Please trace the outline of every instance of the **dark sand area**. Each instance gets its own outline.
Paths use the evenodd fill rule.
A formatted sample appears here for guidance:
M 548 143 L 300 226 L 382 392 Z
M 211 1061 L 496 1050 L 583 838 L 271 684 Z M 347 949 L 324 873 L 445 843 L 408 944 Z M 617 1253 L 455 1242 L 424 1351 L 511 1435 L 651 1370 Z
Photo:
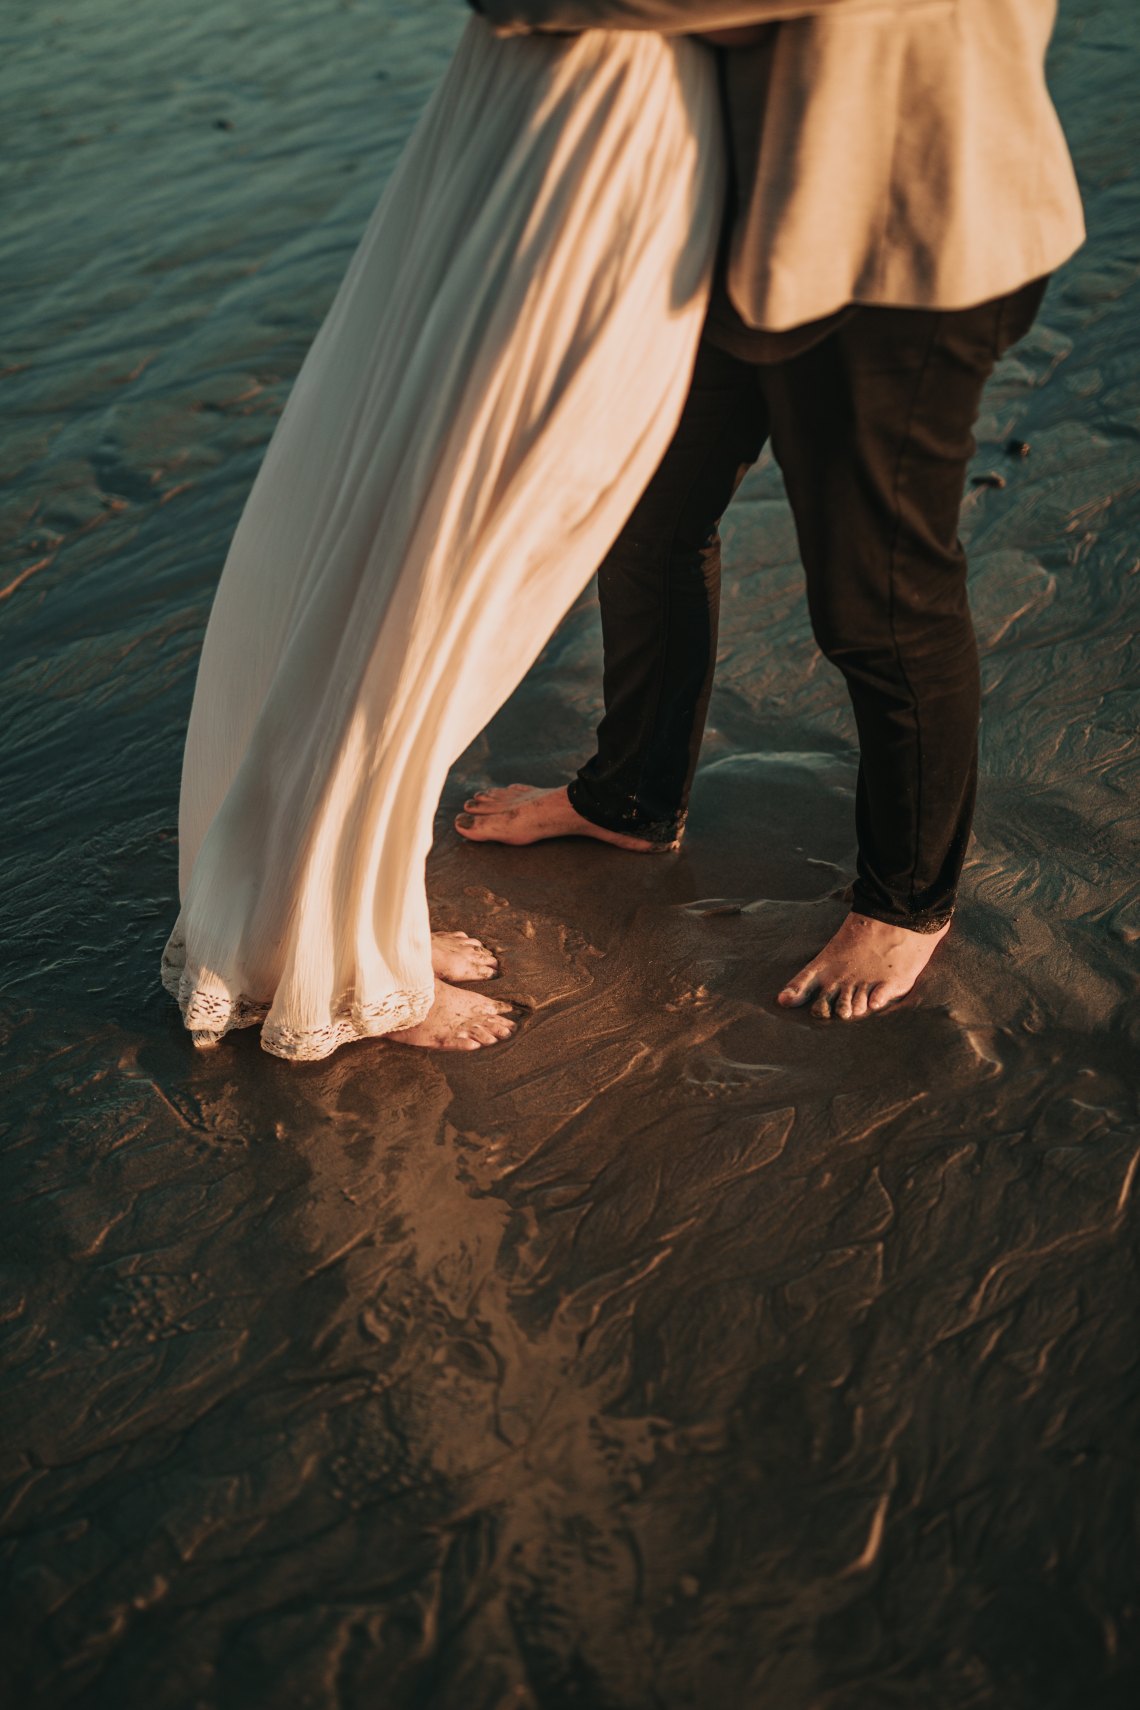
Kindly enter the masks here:
M 1066 0 L 1051 75 L 1085 189 L 1091 241 L 1053 283 L 1037 330 L 1000 368 L 987 399 L 976 469 L 964 514 L 986 695 L 980 807 L 957 926 L 916 995 L 890 1015 L 845 1027 L 779 1011 L 773 993 L 842 917 L 853 855 L 854 734 L 840 679 L 814 655 L 778 472 L 755 470 L 729 515 L 721 670 L 684 853 L 640 858 L 582 843 L 513 851 L 460 845 L 446 827 L 466 788 L 492 781 L 558 782 L 587 752 L 599 705 L 599 638 L 592 591 L 451 780 L 430 872 L 438 923 L 481 933 L 502 952 L 500 991 L 533 1012 L 509 1046 L 463 1058 L 360 1042 L 313 1066 L 272 1059 L 249 1030 L 196 1054 L 157 973 L 176 903 L 177 779 L 198 649 L 227 544 L 281 403 L 393 161 L 464 20 L 456 2 L 16 0 L 0 16 L 3 185 L 0 683 L 4 1097 L 0 1115 L 0 1687 L 5 1705 L 136 1710 L 1122 1710 L 1140 1703 L 1140 1286 L 1137 1275 L 1137 647 L 1133 632 L 1140 549 L 1140 22 L 1136 0 Z

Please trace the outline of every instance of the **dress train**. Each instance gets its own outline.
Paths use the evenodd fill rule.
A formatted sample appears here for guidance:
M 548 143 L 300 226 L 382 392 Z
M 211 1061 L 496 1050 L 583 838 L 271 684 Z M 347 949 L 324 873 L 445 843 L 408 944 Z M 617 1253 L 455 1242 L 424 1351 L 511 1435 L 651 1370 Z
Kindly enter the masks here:
M 437 803 L 450 766 L 515 688 L 612 543 L 664 452 L 681 412 L 704 313 L 723 202 L 723 147 L 712 54 L 694 42 L 636 31 L 498 39 L 473 19 L 391 178 L 295 382 L 233 537 L 206 630 L 186 740 L 179 817 L 181 910 L 164 952 L 162 975 L 198 1044 L 214 1044 L 229 1029 L 261 1021 L 261 1045 L 284 1058 L 319 1059 L 349 1039 L 410 1027 L 427 1015 L 433 991 L 424 871 Z

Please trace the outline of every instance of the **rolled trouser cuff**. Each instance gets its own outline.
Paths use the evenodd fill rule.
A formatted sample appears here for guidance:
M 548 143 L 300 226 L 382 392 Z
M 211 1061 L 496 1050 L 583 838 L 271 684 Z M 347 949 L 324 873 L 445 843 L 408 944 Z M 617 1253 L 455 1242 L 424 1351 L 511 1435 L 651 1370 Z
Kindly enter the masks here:
M 862 903 L 857 896 L 852 896 L 851 907 L 852 912 L 874 920 L 925 935 L 935 934 L 948 925 L 953 917 L 953 907 L 932 910 L 908 911 L 903 908 L 885 908 L 880 905 Z
M 654 820 L 645 814 L 634 796 L 617 799 L 599 796 L 595 789 L 579 776 L 569 783 L 567 794 L 570 804 L 579 815 L 594 825 L 617 834 L 642 839 L 667 850 L 678 847 L 683 834 L 686 816 L 683 811 L 667 820 Z

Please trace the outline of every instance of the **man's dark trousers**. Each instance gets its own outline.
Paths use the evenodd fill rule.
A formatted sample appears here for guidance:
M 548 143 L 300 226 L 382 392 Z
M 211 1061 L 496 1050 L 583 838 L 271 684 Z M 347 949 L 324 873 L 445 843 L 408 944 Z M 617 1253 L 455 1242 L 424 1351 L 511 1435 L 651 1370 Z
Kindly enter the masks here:
M 957 524 L 982 391 L 996 361 L 1033 324 L 1047 281 L 1039 280 L 1006 297 L 955 312 L 861 306 L 821 324 L 823 335 L 795 354 L 757 362 L 719 346 L 711 320 L 699 348 L 689 397 L 671 447 L 598 573 L 604 644 L 604 713 L 597 752 L 570 786 L 570 802 L 585 818 L 610 829 L 671 844 L 681 832 L 704 726 L 716 655 L 720 573 L 719 521 L 740 481 L 770 437 L 793 509 L 815 640 L 846 680 L 861 745 L 856 804 L 858 863 L 852 905 L 859 913 L 921 931 L 934 931 L 950 917 L 968 840 L 976 790 L 980 679 Z

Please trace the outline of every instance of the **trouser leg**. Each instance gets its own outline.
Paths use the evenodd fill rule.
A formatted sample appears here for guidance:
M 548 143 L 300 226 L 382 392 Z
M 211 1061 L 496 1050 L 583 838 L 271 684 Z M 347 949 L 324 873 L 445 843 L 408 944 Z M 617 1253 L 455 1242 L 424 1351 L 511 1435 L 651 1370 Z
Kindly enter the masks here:
M 1045 287 L 1041 281 L 1012 296 L 953 313 L 868 307 L 804 355 L 759 371 L 771 418 L 773 448 L 782 468 L 796 520 L 815 638 L 846 679 L 861 745 L 856 808 L 859 855 L 853 905 L 858 912 L 917 930 L 935 930 L 949 919 L 967 846 L 975 797 L 980 696 L 977 654 L 966 590 L 966 561 L 956 530 L 982 389 L 999 354 L 1029 327 Z
M 748 466 L 756 460 L 767 436 L 766 410 L 755 381 L 756 368 L 705 343 L 698 350 L 690 392 L 674 440 L 598 574 L 604 650 L 604 716 L 597 735 L 597 751 L 569 787 L 572 806 L 593 823 L 665 844 L 674 841 L 681 831 L 704 726 L 715 663 L 720 587 L 720 519 Z

